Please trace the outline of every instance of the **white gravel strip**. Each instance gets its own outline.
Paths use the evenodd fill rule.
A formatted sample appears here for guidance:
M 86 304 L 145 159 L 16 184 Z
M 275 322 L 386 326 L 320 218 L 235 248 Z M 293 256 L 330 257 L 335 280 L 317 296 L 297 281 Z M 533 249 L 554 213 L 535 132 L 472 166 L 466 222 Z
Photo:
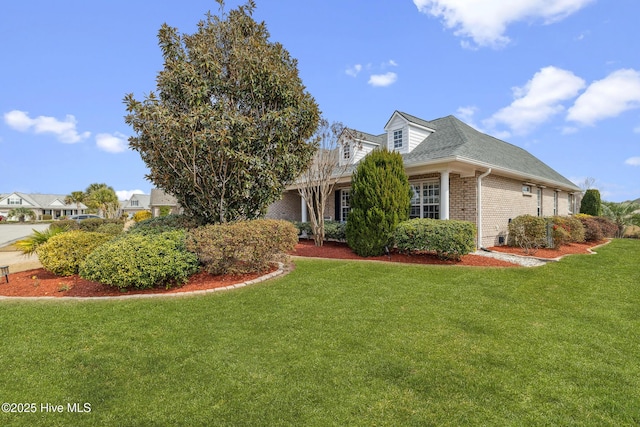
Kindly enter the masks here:
M 498 259 L 527 267 L 535 267 L 539 266 L 544 265 L 548 262 L 538 258 L 508 254 L 500 252 L 489 251 L 485 250 L 478 250 L 472 254 L 482 256 Z

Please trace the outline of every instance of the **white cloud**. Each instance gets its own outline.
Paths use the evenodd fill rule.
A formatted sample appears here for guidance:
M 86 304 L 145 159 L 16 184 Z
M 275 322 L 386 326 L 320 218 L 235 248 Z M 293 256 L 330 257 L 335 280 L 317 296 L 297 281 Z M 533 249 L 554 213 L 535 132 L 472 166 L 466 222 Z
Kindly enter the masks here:
M 32 131 L 36 134 L 49 133 L 54 134 L 59 141 L 65 143 L 77 143 L 90 136 L 90 132 L 84 132 L 79 134 L 76 128 L 77 121 L 73 115 L 67 115 L 63 121 L 61 121 L 53 117 L 45 116 L 39 116 L 35 118 L 30 118 L 28 112 L 14 110 L 4 114 L 4 119 L 6 124 L 17 131 L 26 132 Z
M 625 160 L 625 164 L 633 166 L 640 166 L 640 157 L 632 157 Z
M 354 66 L 348 67 L 345 71 L 346 74 L 352 77 L 356 77 L 360 72 L 362 69 L 362 65 L 360 64 L 355 64 Z
M 453 29 L 456 36 L 470 38 L 479 46 L 501 47 L 509 43 L 510 39 L 505 34 L 507 27 L 515 22 L 541 20 L 546 24 L 557 22 L 574 13 L 595 0 L 519 0 L 515 1 L 493 0 L 413 0 L 419 11 L 441 19 L 446 28 Z
M 598 121 L 603 119 L 617 116 L 623 112 L 631 109 L 640 108 L 640 72 L 632 69 L 619 69 L 601 80 L 593 82 L 568 111 L 567 120 L 577 122 L 584 125 L 593 125 Z
M 563 111 L 564 107 L 561 102 L 577 96 L 579 92 L 585 85 L 585 81 L 569 71 L 550 66 L 541 69 L 522 87 L 513 88 L 514 100 L 511 105 L 500 110 L 484 123 L 491 127 L 499 123 L 505 123 L 515 134 L 525 134 L 529 132 L 536 126 L 546 121 L 551 117 Z
M 96 145 L 104 151 L 112 153 L 117 153 L 125 151 L 127 148 L 127 136 L 117 132 L 113 133 L 115 134 L 101 133 L 96 135 Z
M 115 191 L 116 194 L 119 200 L 129 200 L 133 194 L 143 194 L 145 193 L 141 190 L 138 189 L 134 190 L 121 190 Z
M 388 72 L 384 74 L 377 74 L 371 75 L 368 84 L 369 84 L 375 87 L 383 87 L 391 85 L 397 81 L 397 74 L 393 72 Z
M 391 66 L 396 67 L 398 66 L 397 62 L 392 59 L 387 62 L 387 65 Z

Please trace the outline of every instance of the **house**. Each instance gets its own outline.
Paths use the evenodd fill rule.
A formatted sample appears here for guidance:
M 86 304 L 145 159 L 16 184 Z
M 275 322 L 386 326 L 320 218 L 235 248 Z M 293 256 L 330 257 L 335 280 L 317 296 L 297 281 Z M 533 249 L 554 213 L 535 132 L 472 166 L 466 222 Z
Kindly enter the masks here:
M 340 149 L 340 161 L 356 163 L 372 150 L 382 146 L 401 153 L 414 196 L 411 201 L 410 217 L 474 221 L 478 229 L 477 247 L 489 247 L 505 243 L 510 220 L 516 216 L 527 214 L 540 216 L 567 215 L 578 212 L 581 193 L 580 188 L 547 165 L 523 149 L 478 131 L 452 115 L 429 121 L 401 112 L 395 111 L 384 127 L 384 133 L 378 135 L 356 131 L 357 141 Z M 280 200 L 269 207 L 267 217 L 299 221 L 306 221 L 307 209 L 294 184 L 288 188 Z M 326 218 L 345 221 L 349 212 L 350 178 L 354 165 L 338 181 L 332 201 L 324 213 Z
M 67 204 L 64 202 L 66 195 L 36 194 L 29 194 L 18 192 L 8 194 L 0 194 L 0 215 L 8 218 L 8 214 L 12 209 L 23 207 L 32 210 L 36 215 L 36 219 L 40 220 L 45 219 L 57 219 L 61 217 L 86 213 L 88 207 L 82 203 L 75 203 Z
M 121 202 L 121 206 L 120 209 L 122 214 L 126 214 L 130 218 L 136 213 L 140 211 L 146 211 L 150 210 L 150 202 L 151 196 L 143 194 L 133 194 L 128 200 Z
M 176 198 L 172 195 L 167 193 L 160 189 L 155 188 L 151 190 L 149 205 L 149 208 L 151 211 L 153 217 L 157 217 L 163 215 L 162 211 L 165 210 L 167 214 L 173 214 L 182 213 L 182 210 L 178 203 Z

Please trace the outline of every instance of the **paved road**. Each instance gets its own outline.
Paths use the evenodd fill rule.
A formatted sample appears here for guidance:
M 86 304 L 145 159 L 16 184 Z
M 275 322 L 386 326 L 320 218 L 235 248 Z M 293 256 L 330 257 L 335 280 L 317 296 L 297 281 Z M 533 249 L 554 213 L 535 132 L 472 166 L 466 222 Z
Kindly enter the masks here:
M 34 229 L 40 231 L 46 230 L 49 226 L 49 224 L 22 224 L 0 223 L 0 247 L 5 246 L 10 243 L 28 236 L 32 234 Z

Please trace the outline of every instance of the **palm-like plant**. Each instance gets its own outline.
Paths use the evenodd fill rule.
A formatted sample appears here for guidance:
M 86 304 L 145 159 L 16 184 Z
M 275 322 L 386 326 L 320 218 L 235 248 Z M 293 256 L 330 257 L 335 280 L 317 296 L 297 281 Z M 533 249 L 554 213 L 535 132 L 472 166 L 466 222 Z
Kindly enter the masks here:
M 30 218 L 28 219 L 32 220 L 36 218 L 36 213 L 32 210 L 25 207 L 18 207 L 20 208 L 15 208 L 8 212 L 8 217 L 17 217 L 19 222 L 24 222 L 26 218 Z
M 65 204 L 69 205 L 75 203 L 76 205 L 78 215 L 80 212 L 80 203 L 82 203 L 86 197 L 86 194 L 82 191 L 73 191 L 73 192 L 65 197 L 64 202 Z
M 612 202 L 602 202 L 603 215 L 613 221 L 617 225 L 618 229 L 617 237 L 623 237 L 625 231 L 628 226 L 633 225 L 640 226 L 640 214 L 636 212 L 640 210 L 640 204 L 631 202 L 616 203 Z
M 40 231 L 33 229 L 33 234 L 27 238 L 17 241 L 14 245 L 25 255 L 30 255 L 34 253 L 37 247 L 45 243 L 52 237 L 63 232 L 67 232 L 67 228 L 63 227 L 54 226 L 50 226 L 49 228 L 43 231 Z

